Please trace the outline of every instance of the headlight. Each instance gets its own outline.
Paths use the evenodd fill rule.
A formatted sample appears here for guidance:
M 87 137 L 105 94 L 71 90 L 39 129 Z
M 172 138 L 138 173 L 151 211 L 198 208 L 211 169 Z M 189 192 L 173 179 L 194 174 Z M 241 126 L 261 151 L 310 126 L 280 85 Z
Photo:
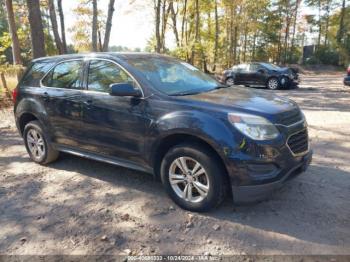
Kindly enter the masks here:
M 279 132 L 275 126 L 271 122 L 266 119 L 262 117 L 248 114 L 240 113 L 228 113 L 228 119 L 233 126 L 237 128 L 240 132 L 254 140 L 270 140 L 276 138 L 279 134 Z

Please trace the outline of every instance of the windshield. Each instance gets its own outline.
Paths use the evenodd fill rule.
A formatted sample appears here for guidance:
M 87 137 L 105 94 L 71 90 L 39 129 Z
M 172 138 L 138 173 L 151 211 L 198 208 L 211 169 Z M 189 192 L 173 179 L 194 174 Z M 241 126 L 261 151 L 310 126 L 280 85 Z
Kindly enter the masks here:
M 268 69 L 271 70 L 278 70 L 282 68 L 278 66 L 273 64 L 267 63 L 261 63 L 261 65 L 262 65 Z
M 151 82 L 156 89 L 168 95 L 187 95 L 211 91 L 212 90 L 220 87 L 220 84 L 214 79 L 193 66 L 187 63 L 166 57 L 153 57 L 147 58 L 141 57 L 143 58 L 129 58 L 127 62 L 140 71 L 147 80 Z

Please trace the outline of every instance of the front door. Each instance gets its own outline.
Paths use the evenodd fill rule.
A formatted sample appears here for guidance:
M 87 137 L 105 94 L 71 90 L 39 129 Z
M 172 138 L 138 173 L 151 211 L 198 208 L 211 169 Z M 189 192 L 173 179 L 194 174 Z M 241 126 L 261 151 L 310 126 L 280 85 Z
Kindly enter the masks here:
M 127 72 L 118 65 L 112 61 L 106 60 L 93 59 L 88 62 L 87 91 L 84 96 L 84 131 L 87 147 L 86 149 L 92 152 L 100 154 L 104 154 L 124 160 L 128 160 L 134 162 L 139 162 L 143 156 L 145 127 L 147 121 L 144 115 L 144 108 L 146 101 L 141 98 L 127 97 L 119 97 L 109 95 L 109 85 L 116 83 L 124 83 L 128 82 L 134 85 L 135 88 L 140 88 Z

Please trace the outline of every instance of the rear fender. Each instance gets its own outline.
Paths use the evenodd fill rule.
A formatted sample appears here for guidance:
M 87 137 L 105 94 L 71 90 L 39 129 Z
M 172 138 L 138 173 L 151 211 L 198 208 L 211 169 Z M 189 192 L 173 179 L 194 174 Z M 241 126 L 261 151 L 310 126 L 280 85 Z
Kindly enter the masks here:
M 18 103 L 16 107 L 15 114 L 16 124 L 18 129 L 21 134 L 22 135 L 20 128 L 20 121 L 21 117 L 25 114 L 30 114 L 37 118 L 40 123 L 41 123 L 42 127 L 47 134 L 50 134 L 50 124 L 48 120 L 48 115 L 46 110 L 44 106 L 36 99 L 30 97 L 26 97 L 26 98 L 21 99 Z

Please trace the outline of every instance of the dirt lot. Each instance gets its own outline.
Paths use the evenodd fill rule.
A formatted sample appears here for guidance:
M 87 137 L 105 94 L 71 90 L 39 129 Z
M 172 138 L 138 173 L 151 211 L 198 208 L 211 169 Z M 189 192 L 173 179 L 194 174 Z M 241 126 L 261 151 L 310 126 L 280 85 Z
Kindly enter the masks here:
M 142 173 L 68 155 L 62 155 L 57 162 L 46 167 L 35 164 L 29 160 L 21 139 L 16 131 L 11 110 L 3 110 L 0 114 L 0 254 L 191 254 L 350 254 L 350 89 L 342 86 L 342 74 L 304 76 L 299 89 L 277 92 L 298 101 L 308 119 L 314 152 L 314 160 L 308 171 L 290 182 L 267 201 L 256 205 L 239 207 L 234 208 L 229 198 L 220 208 L 209 213 L 199 214 L 185 212 L 173 204 L 166 195 L 159 182 L 153 181 L 152 177 Z

